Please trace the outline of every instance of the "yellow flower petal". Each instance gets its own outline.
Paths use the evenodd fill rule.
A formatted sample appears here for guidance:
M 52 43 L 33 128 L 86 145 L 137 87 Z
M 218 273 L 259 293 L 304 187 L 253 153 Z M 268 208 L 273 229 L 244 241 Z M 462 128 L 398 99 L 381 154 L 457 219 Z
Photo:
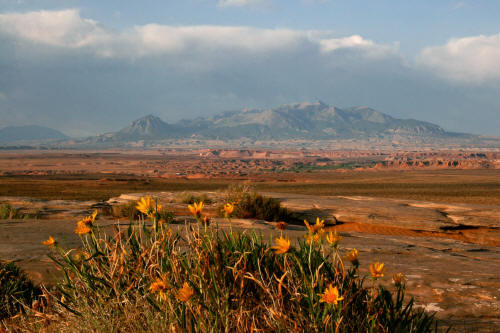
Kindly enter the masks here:
M 194 202 L 193 205 L 188 205 L 188 208 L 192 214 L 193 215 L 196 217 L 200 217 L 202 213 L 203 205 L 204 205 L 202 200 L 201 202 Z
M 359 251 L 356 249 L 354 249 L 354 250 L 346 254 L 345 258 L 349 261 L 354 265 L 358 264 Z
M 77 223 L 77 227 L 74 232 L 79 235 L 91 233 L 91 229 L 87 223 L 83 220 Z
M 291 246 L 291 242 L 290 239 L 281 237 L 275 239 L 276 245 L 270 248 L 274 250 L 275 254 L 283 254 L 289 251 Z
M 337 305 L 338 301 L 342 300 L 345 298 L 343 297 L 339 297 L 339 292 L 337 288 L 338 287 L 333 287 L 330 283 L 323 293 L 318 295 L 321 297 L 320 302 L 325 303 L 336 305 Z
M 406 277 L 403 273 L 398 273 L 393 275 L 393 280 L 396 285 L 399 285 L 405 281 Z
M 334 233 L 330 232 L 329 233 L 326 237 L 327 242 L 332 246 L 337 246 L 340 241 L 342 238 L 342 237 L 338 235 L 336 229 Z
M 372 262 L 370 265 L 370 272 L 373 278 L 379 278 L 384 276 L 385 266 L 384 268 L 384 263 L 381 263 L 377 261 L 377 262 L 373 264 Z
M 234 209 L 234 205 L 230 203 L 226 203 L 223 208 L 222 211 L 225 215 L 227 217 L 231 215 L 233 213 Z
M 187 282 L 184 282 L 183 286 L 182 288 L 178 290 L 177 297 L 178 300 L 184 302 L 188 302 L 193 295 L 194 294 L 194 290 L 191 288 Z
M 43 245 L 50 246 L 54 245 L 56 243 L 55 239 L 51 236 L 49 236 L 49 238 L 45 241 L 42 242 Z
M 149 217 L 154 217 L 158 212 L 162 210 L 162 206 L 158 204 L 156 200 L 148 196 L 145 196 L 140 199 L 137 204 L 136 209 L 142 213 Z

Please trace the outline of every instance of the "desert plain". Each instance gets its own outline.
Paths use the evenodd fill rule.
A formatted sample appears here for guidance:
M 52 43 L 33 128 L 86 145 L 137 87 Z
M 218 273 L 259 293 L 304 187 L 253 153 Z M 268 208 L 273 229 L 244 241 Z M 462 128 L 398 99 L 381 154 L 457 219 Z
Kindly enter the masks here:
M 56 150 L 7 150 L 0 152 L 0 203 L 9 205 L 18 210 L 17 216 L 0 220 L 0 259 L 14 261 L 38 283 L 52 284 L 58 279 L 58 273 L 41 242 L 51 234 L 68 247 L 77 246 L 79 239 L 73 232 L 77 220 L 97 209 L 99 213 L 98 222 L 104 229 L 129 224 L 129 219 L 113 215 L 113 208 L 136 200 L 145 195 L 150 195 L 175 214 L 174 228 L 184 228 L 186 224 L 194 223 L 180 198 L 187 193 L 207 198 L 207 210 L 215 222 L 227 228 L 227 221 L 216 217 L 216 209 L 223 201 L 223 191 L 231 184 L 245 183 L 264 195 L 276 198 L 300 218 L 288 227 L 287 233 L 293 240 L 303 236 L 306 229 L 300 219 L 322 218 L 342 236 L 341 251 L 359 249 L 362 264 L 377 261 L 384 261 L 388 268 L 386 284 L 390 286 L 390 275 L 402 271 L 407 277 L 408 293 L 415 298 L 417 304 L 458 331 L 473 332 L 477 331 L 494 332 L 500 325 L 500 152 L 467 150 L 391 151 L 312 150 L 186 149 L 116 150 L 98 151 Z M 252 219 L 233 219 L 233 228 L 261 231 L 266 237 L 276 233 L 275 222 Z

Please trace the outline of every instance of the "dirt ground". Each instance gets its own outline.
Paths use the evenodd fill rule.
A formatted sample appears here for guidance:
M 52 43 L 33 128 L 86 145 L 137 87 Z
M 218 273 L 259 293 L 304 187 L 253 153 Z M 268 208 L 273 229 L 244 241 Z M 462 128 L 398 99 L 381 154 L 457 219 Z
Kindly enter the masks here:
M 186 207 L 179 199 L 183 192 L 208 195 L 213 201 L 206 208 L 213 215 L 218 204 L 222 202 L 222 191 L 230 184 L 245 182 L 260 192 L 279 199 L 283 205 L 309 219 L 319 216 L 332 223 L 342 237 L 342 252 L 355 248 L 360 249 L 363 271 L 372 261 L 384 261 L 388 267 L 387 284 L 393 272 L 402 272 L 408 276 L 408 291 L 420 306 L 453 325 L 460 332 L 495 332 L 500 323 L 500 169 L 385 169 L 361 168 L 347 169 L 325 168 L 296 169 L 297 156 L 279 158 L 252 164 L 249 160 L 238 156 L 207 158 L 188 151 L 177 159 L 167 153 L 142 154 L 99 152 L 64 152 L 44 158 L 38 153 L 0 153 L 0 202 L 30 213 L 23 219 L 0 219 L 0 259 L 16 261 L 36 282 L 53 283 L 60 277 L 41 242 L 51 235 L 68 248 L 78 247 L 79 239 L 74 233 L 75 222 L 98 207 L 119 205 L 148 194 L 157 197 L 162 204 L 177 215 L 173 228 L 182 230 L 190 221 Z M 233 220 L 233 227 L 262 233 L 267 237 L 275 233 L 274 223 L 256 220 Z M 117 219 L 102 213 L 97 222 L 110 233 L 114 226 L 128 224 L 128 219 Z M 200 177 L 186 171 L 196 169 L 196 165 L 215 169 L 210 177 Z M 304 236 L 304 226 L 293 224 L 285 232 L 294 239 Z M 159 171 L 165 163 L 179 172 L 168 176 Z M 286 164 L 295 168 L 290 170 L 271 170 L 261 167 Z M 372 163 L 376 155 L 368 153 L 368 159 L 361 160 L 355 155 L 356 164 Z M 354 158 L 350 155 L 333 163 L 352 163 Z M 215 218 L 214 223 L 227 227 L 227 221 Z

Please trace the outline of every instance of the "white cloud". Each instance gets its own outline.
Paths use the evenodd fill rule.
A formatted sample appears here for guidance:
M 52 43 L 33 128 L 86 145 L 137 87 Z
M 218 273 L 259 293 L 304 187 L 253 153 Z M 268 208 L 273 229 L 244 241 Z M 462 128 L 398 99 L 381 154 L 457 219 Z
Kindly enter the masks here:
M 53 11 L 42 11 L 23 13 L 14 13 L 0 14 L 0 31 L 23 39 L 38 43 L 69 48 L 79 48 L 94 44 L 110 38 L 109 34 L 95 21 L 90 19 L 81 18 L 78 11 L 74 9 L 69 10 Z
M 286 29 L 260 29 L 245 27 L 217 26 L 169 26 L 153 24 L 141 26 L 135 28 L 136 37 L 143 46 L 146 53 L 152 52 L 157 53 L 177 53 L 185 51 L 211 51 L 226 50 L 252 52 L 267 52 L 276 50 L 296 47 L 300 40 L 307 36 L 303 33 Z
M 500 34 L 487 36 L 482 35 L 463 38 L 455 38 L 448 41 L 445 45 L 433 47 L 428 47 L 422 50 L 417 59 L 417 63 L 447 79 L 467 83 L 481 83 L 492 80 L 500 80 Z
M 321 51 L 325 53 L 331 52 L 342 49 L 357 49 L 365 52 L 365 55 L 371 57 L 382 57 L 397 51 L 399 45 L 395 44 L 395 46 L 379 45 L 374 42 L 370 40 L 365 39 L 358 35 L 355 35 L 347 37 L 342 38 L 322 39 L 318 41 L 321 47 Z
M 219 0 L 218 2 L 218 6 L 221 7 L 240 7 L 249 6 L 262 5 L 266 3 L 268 1 L 264 0 Z
M 377 44 L 358 35 L 341 38 L 332 38 L 330 32 L 307 31 L 288 29 L 267 29 L 238 26 L 220 26 L 208 25 L 186 26 L 172 26 L 156 24 L 147 24 L 116 32 L 107 29 L 94 20 L 81 17 L 77 9 L 57 11 L 42 11 L 23 13 L 12 13 L 0 14 L 0 32 L 16 40 L 37 44 L 41 44 L 54 47 L 56 52 L 60 48 L 72 50 L 85 50 L 99 57 L 134 59 L 153 56 L 177 57 L 178 61 L 189 61 L 196 58 L 200 64 L 243 56 L 265 56 L 279 52 L 299 52 L 303 51 L 329 57 L 338 50 L 352 50 L 368 57 L 383 56 L 394 51 L 394 47 Z

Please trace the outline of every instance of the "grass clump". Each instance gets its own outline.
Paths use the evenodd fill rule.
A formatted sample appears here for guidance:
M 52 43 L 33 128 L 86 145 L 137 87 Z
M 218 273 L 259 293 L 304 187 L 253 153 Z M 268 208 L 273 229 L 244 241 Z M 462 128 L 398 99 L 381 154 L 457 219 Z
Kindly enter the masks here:
M 19 209 L 16 208 L 7 203 L 4 203 L 0 204 L 0 219 L 14 219 L 19 218 Z
M 111 210 L 112 212 L 112 216 L 118 218 L 126 218 L 130 221 L 136 220 L 140 218 L 140 213 L 136 207 L 137 203 L 134 201 L 129 201 L 129 202 L 116 205 L 113 205 Z
M 41 294 L 40 288 L 34 285 L 32 281 L 27 277 L 23 271 L 12 262 L 0 262 L 0 320 L 7 318 L 16 314 L 23 310 L 23 304 L 31 305 L 34 300 Z
M 212 199 L 206 194 L 204 193 L 200 195 L 197 195 L 192 193 L 186 192 L 181 192 L 176 200 L 180 203 L 187 204 L 192 204 L 196 202 L 203 202 L 207 204 L 208 204 L 212 203 Z
M 0 219 L 40 219 L 43 215 L 41 209 L 18 208 L 13 206 L 8 203 L 2 203 L 0 206 Z
M 268 221 L 277 221 L 296 222 L 297 218 L 287 209 L 281 206 L 280 201 L 274 198 L 263 196 L 252 190 L 252 188 L 246 184 L 230 185 L 225 194 L 225 201 L 234 204 L 234 209 L 233 216 L 240 218 L 251 218 L 260 219 Z M 222 212 L 222 207 L 220 207 L 219 212 Z
M 131 224 L 125 228 L 116 228 L 114 235 L 103 234 L 94 222 L 95 215 L 79 222 L 82 249 L 68 251 L 62 248 L 51 236 L 44 244 L 50 247 L 51 257 L 63 272 L 65 277 L 53 294 L 52 305 L 30 319 L 29 315 L 17 320 L 17 326 L 27 330 L 38 330 L 41 325 L 50 331 L 161 332 L 171 331 L 200 332 L 302 331 L 349 332 L 433 332 L 435 319 L 423 311 L 414 309 L 412 300 L 406 303 L 404 279 L 400 276 L 393 291 L 378 285 L 378 280 L 384 276 L 384 264 L 378 263 L 371 268 L 371 283 L 365 283 L 366 277 L 360 275 L 358 252 L 350 252 L 347 257 L 351 264 L 343 263 L 338 234 L 329 234 L 324 242 L 324 223 L 319 221 L 314 225 L 308 225 L 309 233 L 295 245 L 283 233 L 271 243 L 256 233 L 224 231 L 213 225 L 186 225 L 184 232 L 175 232 L 166 224 L 160 224 L 152 213 L 150 221 Z M 202 222 L 203 208 L 201 204 L 193 214 Z M 144 200 L 141 208 L 153 207 L 151 200 Z

